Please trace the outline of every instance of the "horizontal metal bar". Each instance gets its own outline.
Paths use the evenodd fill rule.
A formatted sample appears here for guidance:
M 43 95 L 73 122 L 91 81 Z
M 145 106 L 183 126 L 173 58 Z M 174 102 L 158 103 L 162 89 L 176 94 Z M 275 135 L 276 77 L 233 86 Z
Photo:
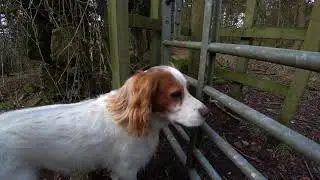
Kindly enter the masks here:
M 208 47 L 210 51 L 218 53 L 227 54 L 249 58 L 255 59 L 263 61 L 275 63 L 313 71 L 320 72 L 320 53 L 318 52 L 305 51 L 288 49 L 278 48 L 264 47 L 248 45 L 233 44 L 219 43 L 211 43 Z M 164 41 L 163 44 L 167 46 L 183 47 L 193 49 L 201 49 L 201 42 L 179 41 Z
M 228 96 L 209 86 L 204 86 L 204 92 L 208 95 L 212 97 L 217 100 L 225 106 L 230 109 L 237 113 L 242 117 L 252 122 L 263 129 L 276 138 L 281 140 L 292 147 L 312 160 L 320 164 L 320 145 L 306 137 L 287 127 L 267 116 L 234 99 Z M 191 85 L 196 86 L 198 81 L 190 77 L 186 76 L 186 77 Z
M 168 127 L 164 128 L 163 127 L 163 131 L 165 135 L 173 149 L 175 153 L 178 157 L 180 161 L 183 165 L 186 165 L 186 161 L 187 157 L 179 143 L 176 139 L 171 131 Z M 191 180 L 201 180 L 200 176 L 198 174 L 195 169 L 190 169 L 188 173 Z
M 263 180 L 267 179 L 257 170 L 242 156 L 226 141 L 221 137 L 213 130 L 209 127 L 209 125 L 205 123 L 203 126 L 201 126 L 202 129 L 210 138 L 222 151 L 240 170 L 250 179 L 259 180 Z

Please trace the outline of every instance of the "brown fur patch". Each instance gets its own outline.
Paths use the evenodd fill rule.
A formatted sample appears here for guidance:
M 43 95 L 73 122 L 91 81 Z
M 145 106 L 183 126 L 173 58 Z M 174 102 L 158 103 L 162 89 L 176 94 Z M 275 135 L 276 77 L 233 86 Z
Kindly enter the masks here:
M 183 87 L 172 75 L 172 74 L 166 71 L 158 69 L 150 69 L 146 72 L 139 72 L 126 82 L 117 92 L 117 93 L 108 97 L 106 106 L 107 110 L 111 112 L 115 121 L 122 127 L 127 129 L 130 134 L 138 136 L 143 136 L 148 134 L 149 128 L 149 120 L 151 112 L 170 112 L 177 104 L 181 104 L 183 95 Z M 176 96 L 172 96 L 172 93 L 181 94 L 181 98 Z

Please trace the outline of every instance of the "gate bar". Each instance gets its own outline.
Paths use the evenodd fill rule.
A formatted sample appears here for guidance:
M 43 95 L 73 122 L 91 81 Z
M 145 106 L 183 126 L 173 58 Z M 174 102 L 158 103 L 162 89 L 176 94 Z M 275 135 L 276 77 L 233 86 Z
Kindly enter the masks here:
M 211 19 L 213 7 L 213 0 L 205 0 L 204 9 L 204 14 L 202 28 L 202 39 L 201 46 L 200 59 L 197 86 L 196 92 L 196 96 L 198 99 L 202 99 L 202 90 L 205 84 L 205 71 L 207 63 L 208 55 L 208 46 L 210 42 L 210 33 Z M 192 131 L 191 141 L 189 142 L 187 156 L 187 167 L 189 168 L 193 168 L 194 164 L 193 150 L 196 147 L 200 144 L 201 139 L 200 128 L 194 128 Z
M 203 24 L 202 35 L 201 50 L 200 55 L 200 59 L 197 85 L 196 96 L 198 99 L 202 99 L 202 90 L 204 86 L 205 82 L 204 83 L 205 77 L 205 71 L 207 63 L 208 58 L 208 46 L 210 42 L 210 34 L 211 18 L 213 6 L 213 0 L 205 0 L 204 13 Z
M 208 134 L 210 140 L 214 142 L 223 153 L 241 170 L 249 179 L 258 180 L 262 179 L 265 180 L 266 178 L 240 154 L 225 140 L 217 133 L 206 123 L 200 128 L 207 134 Z M 174 125 L 175 128 L 179 127 L 180 130 L 178 130 L 179 134 L 187 141 L 189 139 L 189 135 L 185 135 L 186 133 L 181 126 L 177 125 Z M 211 164 L 201 164 L 205 170 L 210 169 L 210 167 L 206 167 Z M 199 161 L 201 160 L 198 158 L 202 158 L 207 159 L 204 157 L 197 157 L 197 155 L 202 156 L 198 154 L 195 154 Z M 194 153 L 199 153 L 195 151 L 200 151 L 196 148 L 195 147 Z
M 201 128 L 210 138 L 222 151 L 225 155 L 229 157 L 230 160 L 242 171 L 249 179 L 256 180 L 266 180 L 266 178 L 253 166 L 242 156 L 226 141 L 220 136 L 211 128 L 209 126 L 206 122 Z
M 184 166 L 186 165 L 187 157 L 183 150 L 181 146 L 176 139 L 173 134 L 168 127 L 164 128 L 163 127 L 163 131 L 170 144 L 173 149 L 175 153 L 178 157 L 180 161 Z M 195 169 L 189 169 L 188 173 L 191 180 L 201 180 L 200 176 L 198 174 Z
M 203 90 L 206 94 L 212 97 L 217 100 L 225 106 L 237 113 L 244 118 L 252 122 L 268 132 L 268 133 L 276 138 L 281 140 L 309 158 L 320 164 L 320 146 L 319 144 L 304 136 L 287 127 L 267 116 L 234 99 L 228 96 L 209 86 L 205 86 Z M 198 81 L 188 76 L 185 76 L 192 86 L 196 86 Z
M 246 45 L 235 44 L 215 43 L 210 43 L 208 48 L 208 50 L 213 52 L 232 55 L 249 58 L 285 65 L 294 67 L 313 71 L 320 72 L 320 53 L 318 52 L 307 51 L 295 50 L 280 48 L 262 47 L 258 46 Z M 181 41 L 166 41 L 166 40 L 162 42 L 165 46 L 169 46 L 182 47 L 193 49 L 201 49 L 201 42 Z
M 213 180 L 217 180 L 222 178 L 220 176 L 218 173 L 213 167 L 207 159 L 201 152 L 198 148 L 194 148 L 192 152 L 195 157 L 206 172 L 209 177 Z M 172 124 L 173 127 L 177 130 L 179 135 L 187 142 L 191 141 L 189 136 L 180 125 L 176 124 Z
M 200 164 L 204 169 L 209 177 L 213 180 L 221 180 L 222 178 L 220 176 L 212 166 L 205 156 L 204 156 L 198 148 L 195 148 L 193 152 L 195 157 L 198 161 Z

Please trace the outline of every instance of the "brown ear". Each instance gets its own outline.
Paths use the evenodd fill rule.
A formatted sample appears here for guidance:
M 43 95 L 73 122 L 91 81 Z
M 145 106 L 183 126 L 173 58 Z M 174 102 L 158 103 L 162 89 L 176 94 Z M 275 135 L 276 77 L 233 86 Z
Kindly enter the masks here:
M 127 129 L 129 133 L 138 136 L 142 136 L 148 134 L 149 118 L 150 114 L 152 111 L 152 96 L 155 91 L 157 87 L 157 83 L 150 75 L 146 75 L 144 72 L 140 72 L 125 83 L 123 87 L 120 88 L 116 94 L 109 97 L 107 103 L 107 108 L 112 114 L 114 119 L 118 124 Z

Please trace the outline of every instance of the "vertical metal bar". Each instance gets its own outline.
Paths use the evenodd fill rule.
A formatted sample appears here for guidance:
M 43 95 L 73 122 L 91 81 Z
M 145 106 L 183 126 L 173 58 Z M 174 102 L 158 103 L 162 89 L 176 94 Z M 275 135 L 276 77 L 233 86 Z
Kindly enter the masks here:
M 197 159 L 200 164 L 206 172 L 210 179 L 214 180 L 218 180 L 222 179 L 218 173 L 213 167 L 207 159 L 201 152 L 198 148 L 196 148 L 193 150 L 193 154 L 195 158 L 196 159 Z M 178 132 L 184 140 L 188 142 L 190 141 L 190 137 L 188 135 L 180 125 L 173 125 Z
M 174 151 L 183 165 L 185 165 L 187 157 L 186 156 L 182 148 L 176 139 L 171 131 L 168 127 L 164 128 L 163 127 L 163 131 L 168 140 L 172 147 Z
M 189 176 L 190 180 L 201 180 L 201 178 L 198 174 L 195 169 L 190 169 L 192 170 L 189 170 L 188 174 L 189 172 Z
M 182 4 L 182 0 L 175 0 L 174 15 L 174 28 L 173 39 L 175 40 L 179 39 L 180 35 L 181 23 L 181 18 Z
M 213 4 L 212 0 L 205 0 L 204 11 L 203 25 L 202 32 L 202 45 L 200 55 L 200 60 L 198 78 L 198 84 L 196 94 L 197 99 L 202 99 L 202 90 L 204 86 L 204 81 L 206 65 L 208 57 L 208 46 L 210 42 L 209 36 L 210 32 L 211 16 L 212 14 Z M 192 132 L 191 141 L 189 145 L 187 157 L 187 167 L 192 168 L 194 165 L 193 151 L 194 147 L 198 145 L 201 137 L 200 132 L 200 128 L 195 128 Z
M 186 161 L 187 157 L 179 143 L 176 139 L 171 131 L 168 127 L 167 127 L 163 129 L 163 132 L 166 137 L 168 140 L 174 151 L 178 157 L 180 161 L 183 165 L 186 165 Z M 196 170 L 196 169 L 193 168 L 188 170 L 188 174 L 191 180 L 201 180 L 200 176 L 199 175 Z
M 201 152 L 199 149 L 194 149 L 194 154 L 197 158 L 199 162 L 202 166 L 211 180 L 220 180 L 222 179 L 218 173 L 212 166 L 210 162 L 205 157 Z
M 173 4 L 172 0 L 162 0 L 162 42 L 165 40 L 171 40 L 171 30 L 172 18 L 171 20 Z M 161 64 L 166 65 L 168 65 L 170 60 L 170 52 L 169 47 L 167 47 L 162 44 L 161 46 L 162 50 L 162 53 Z
M 212 20 L 211 37 L 211 42 L 218 42 L 219 40 L 220 21 L 220 17 L 221 11 L 222 0 L 214 0 L 214 7 Z M 207 81 L 209 86 L 211 86 L 213 81 L 212 82 L 212 77 L 214 72 L 216 56 L 216 54 L 215 52 L 211 52 L 209 57 L 208 64 Z
M 198 83 L 196 97 L 199 99 L 203 98 L 202 97 L 202 90 L 204 86 L 205 73 L 208 56 L 208 46 L 210 42 L 210 30 L 211 18 L 213 6 L 213 0 L 207 0 L 205 1 L 204 12 L 202 38 L 202 45 L 200 55 L 200 60 L 198 78 Z

